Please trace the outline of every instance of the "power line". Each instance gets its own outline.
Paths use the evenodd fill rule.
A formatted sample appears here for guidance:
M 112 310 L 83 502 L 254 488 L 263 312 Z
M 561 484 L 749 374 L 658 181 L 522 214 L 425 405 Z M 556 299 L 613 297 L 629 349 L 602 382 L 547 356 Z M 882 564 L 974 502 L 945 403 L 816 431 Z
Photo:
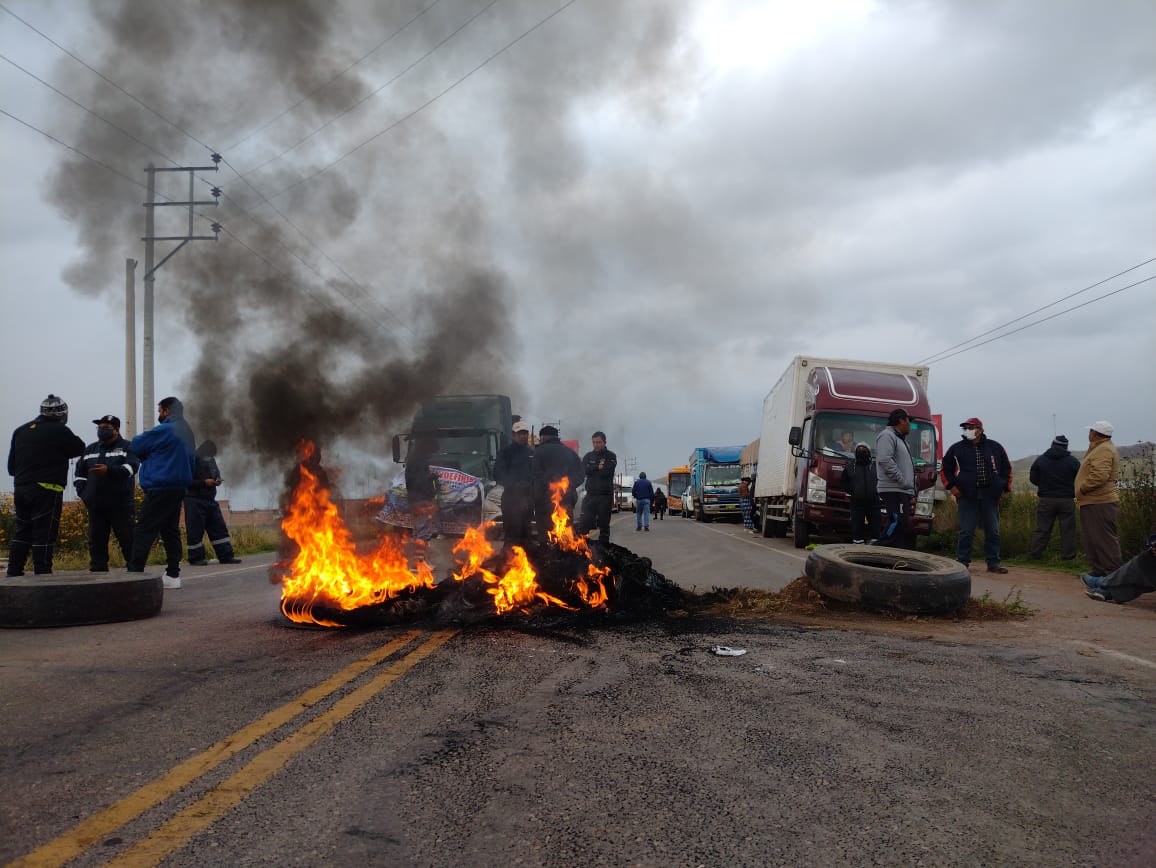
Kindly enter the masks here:
M 403 32 L 440 2 L 440 0 L 435 0 L 423 8 L 397 30 L 380 42 L 372 49 L 347 66 L 328 80 L 276 115 L 254 129 L 227 149 L 231 151 L 237 148 L 253 136 L 281 118 L 324 89 L 375 53 Z
M 72 145 L 0 107 L 0 113 L 70 151 L 99 166 L 130 183 L 147 191 L 148 187 L 144 182 L 130 176 L 99 159 Z M 226 228 L 222 227 L 222 232 L 239 243 L 243 247 L 279 274 L 288 274 L 284 270 L 277 267 L 267 258 L 255 250 Z M 290 280 L 290 284 L 339 313 L 339 310 L 298 282 Z M 314 272 L 320 278 L 324 278 L 315 268 L 286 246 L 286 250 Z M 361 308 L 347 296 L 339 292 L 342 298 L 354 305 L 362 313 L 368 316 L 368 312 Z M 158 196 L 172 202 L 172 197 L 156 192 Z M 207 220 L 212 219 L 199 212 L 194 212 L 197 216 Z M 380 329 L 383 325 L 371 316 L 369 317 Z
M 568 0 L 563 5 L 546 16 L 520 35 L 489 56 L 465 74 L 432 97 L 382 130 L 362 142 L 327 165 L 272 194 L 269 199 L 276 198 L 330 170 L 351 155 L 382 136 L 388 133 L 425 109 L 450 92 L 491 62 L 574 4 L 578 0 Z
M 1081 289 L 1053 301 L 1036 309 L 988 330 L 982 333 L 936 353 L 916 363 L 920 365 L 929 364 L 942 360 L 940 356 L 951 357 L 945 354 L 955 355 L 952 351 L 971 343 L 1055 305 L 1102 285 L 1116 278 L 1156 261 L 1156 256 Z M 1043 323 L 1047 319 L 1038 321 Z
M 20 22 L 74 60 L 163 121 L 209 151 L 214 151 L 214 149 L 174 122 L 108 77 L 44 33 L 26 20 L 10 10 L 6 5 L 0 2 L 0 9 Z
M 292 145 L 261 163 L 246 170 L 244 174 L 252 174 L 280 159 L 304 143 L 336 121 L 350 113 L 400 78 L 438 50 L 475 20 L 495 5 L 499 0 L 492 0 L 476 12 L 443 39 L 380 86 L 363 97 L 307 134 Z
M 146 149 L 164 158 L 175 166 L 180 164 L 164 152 L 137 137 L 114 122 L 104 117 L 62 91 L 5 55 L 0 52 L 0 58 L 54 92 L 85 112 L 103 122 Z
M 410 333 L 413 338 L 418 338 L 411 328 L 387 307 L 372 296 L 366 288 L 338 263 L 291 219 L 271 202 L 246 178 L 231 165 L 227 159 L 221 159 L 237 176 L 248 187 L 282 219 L 290 226 L 311 246 L 316 250 L 369 299 L 391 318 Z M 244 213 L 256 222 L 257 218 L 249 211 L 236 204 Z M 295 256 L 298 255 L 285 245 L 286 250 Z M 297 257 L 302 263 L 307 264 L 304 259 Z M 368 312 L 358 306 L 363 313 Z
M 1012 335 L 1107 298 L 1150 281 L 1156 280 L 1156 274 L 1084 302 L 1022 326 L 1009 332 L 998 335 L 980 343 L 960 349 L 955 352 L 937 359 L 937 363 Z M 925 364 L 921 362 L 917 364 Z
M 83 111 L 108 125 L 149 151 L 159 155 L 174 165 L 180 165 L 177 161 L 159 149 L 142 140 L 127 130 L 93 110 L 1 53 L 0 58 L 65 99 Z M 395 314 L 375 299 L 371 295 L 358 281 L 324 251 L 293 221 L 271 203 L 225 159 L 226 165 L 285 221 L 291 226 L 311 245 L 316 249 L 354 285 L 359 289 L 387 315 L 408 331 L 416 340 L 416 334 Z M 147 189 L 145 185 L 95 158 L 5 111 L 5 114 L 29 128 L 41 133 L 61 145 L 136 184 Z M 297 258 L 321 278 L 321 274 L 286 245 L 282 244 L 286 251 Z M 362 313 L 375 320 L 375 317 L 343 293 L 339 293 Z M 239 205 L 236 206 L 253 222 L 259 222 L 257 217 Z M 215 186 L 204 179 L 199 179 L 204 183 Z M 106 81 L 111 81 L 101 74 Z

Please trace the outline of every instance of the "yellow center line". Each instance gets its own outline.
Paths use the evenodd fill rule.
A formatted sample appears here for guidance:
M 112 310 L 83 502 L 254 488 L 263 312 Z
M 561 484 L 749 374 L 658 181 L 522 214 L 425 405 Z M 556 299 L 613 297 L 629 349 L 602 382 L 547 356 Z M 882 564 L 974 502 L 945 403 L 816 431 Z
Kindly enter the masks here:
M 355 662 L 289 702 L 178 765 L 161 777 L 144 786 L 27 855 L 10 863 L 6 868 L 26 868 L 48 866 L 62 866 L 114 831 L 171 796 L 187 785 L 274 730 L 319 702 L 414 640 L 422 631 L 407 632 Z
M 236 773 L 174 816 L 151 835 L 106 864 L 110 866 L 153 866 L 187 843 L 198 833 L 205 830 L 286 765 L 291 759 L 311 746 L 353 713 L 456 635 L 457 630 L 445 630 L 437 633 L 409 654 L 393 663 L 383 672 L 336 702 L 334 706 L 281 741 L 259 754 Z

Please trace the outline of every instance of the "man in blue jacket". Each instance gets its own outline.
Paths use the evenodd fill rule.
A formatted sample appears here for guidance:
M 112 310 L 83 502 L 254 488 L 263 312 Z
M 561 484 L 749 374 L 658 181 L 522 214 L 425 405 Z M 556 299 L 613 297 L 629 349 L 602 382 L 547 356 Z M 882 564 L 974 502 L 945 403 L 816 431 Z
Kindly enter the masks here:
M 636 520 L 637 524 L 636 530 L 640 531 L 644 530 L 648 532 L 651 507 L 651 502 L 654 496 L 652 483 L 647 478 L 645 472 L 642 472 L 632 486 L 632 496 L 635 501 Z
M 195 464 L 195 438 L 190 427 L 183 417 L 183 405 L 176 397 L 166 397 L 158 405 L 158 425 L 135 436 L 131 442 L 131 451 L 141 459 L 139 478 L 144 494 L 143 504 L 136 521 L 132 555 L 127 565 L 128 572 L 143 572 L 151 549 L 159 533 L 164 545 L 167 563 L 164 584 L 165 589 L 180 589 L 180 563 L 182 555 L 180 517 L 185 491 L 192 483 Z
M 1012 487 L 1012 468 L 1006 452 L 1000 444 L 985 436 L 982 422 L 975 416 L 960 424 L 963 437 L 949 448 L 943 459 L 942 472 L 945 487 L 956 499 L 960 526 L 957 543 L 957 560 L 965 565 L 970 564 L 972 544 L 977 524 L 982 523 L 984 534 L 984 554 L 988 572 L 1002 574 L 1009 572 L 1000 562 L 999 500 Z

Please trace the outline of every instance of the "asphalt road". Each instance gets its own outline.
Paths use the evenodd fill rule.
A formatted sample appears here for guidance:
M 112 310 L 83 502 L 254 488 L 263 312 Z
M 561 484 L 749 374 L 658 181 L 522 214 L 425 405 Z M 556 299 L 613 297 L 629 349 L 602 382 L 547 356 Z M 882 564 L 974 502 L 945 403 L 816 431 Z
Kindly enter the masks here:
M 310 865 L 572 865 L 1153 864 L 1156 860 L 1156 789 L 1150 758 L 1156 753 L 1156 670 L 1151 645 L 1113 648 L 1111 636 L 1069 637 L 1062 628 L 1078 620 L 1041 611 L 1031 629 L 880 620 L 837 624 L 666 618 L 643 625 L 527 630 L 514 624 L 443 630 L 431 626 L 359 632 L 290 628 L 277 613 L 278 592 L 264 577 L 265 556 L 236 567 L 188 568 L 183 589 L 167 593 L 162 615 L 145 621 L 69 629 L 0 631 L 0 863 L 35 856 L 23 864 Z M 801 573 L 801 552 L 743 534 L 737 526 L 668 519 L 639 534 L 626 513 L 615 518 L 615 540 L 653 558 L 657 568 L 684 585 L 781 587 Z M 1156 636 L 1154 607 L 1113 607 L 1090 603 L 1089 619 L 1116 618 L 1128 634 Z M 717 656 L 715 645 L 746 649 L 743 656 Z

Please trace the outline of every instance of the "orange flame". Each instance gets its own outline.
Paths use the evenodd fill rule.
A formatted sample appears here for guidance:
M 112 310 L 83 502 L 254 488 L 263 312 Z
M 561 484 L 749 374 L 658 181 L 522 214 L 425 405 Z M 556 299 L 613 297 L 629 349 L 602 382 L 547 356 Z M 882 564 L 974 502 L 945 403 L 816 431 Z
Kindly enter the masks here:
M 313 611 L 316 607 L 347 611 L 382 603 L 419 588 L 433 588 L 436 582 L 431 567 L 423 559 L 411 566 L 405 550 L 405 537 L 387 533 L 373 552 L 358 555 L 354 539 L 317 476 L 313 443 L 301 443 L 300 479 L 282 520 L 283 532 L 300 547 L 283 581 L 282 612 L 294 622 L 341 626 Z M 492 524 L 469 528 L 452 552 L 463 557 L 451 579 L 460 582 L 476 576 L 484 582 L 497 613 L 528 612 L 540 604 L 574 610 L 574 606 L 544 591 L 537 582 L 537 575 L 523 547 L 510 545 L 505 554 L 505 571 L 500 575 L 484 566 L 496 553 L 485 534 Z M 563 550 L 580 553 L 591 559 L 585 538 L 574 534 L 567 511 L 561 504 L 569 483 L 565 479 L 551 486 L 553 530 L 548 533 L 549 540 Z M 608 595 L 605 582 L 612 571 L 589 562 L 585 576 L 574 577 L 573 588 L 586 607 L 606 608 Z

